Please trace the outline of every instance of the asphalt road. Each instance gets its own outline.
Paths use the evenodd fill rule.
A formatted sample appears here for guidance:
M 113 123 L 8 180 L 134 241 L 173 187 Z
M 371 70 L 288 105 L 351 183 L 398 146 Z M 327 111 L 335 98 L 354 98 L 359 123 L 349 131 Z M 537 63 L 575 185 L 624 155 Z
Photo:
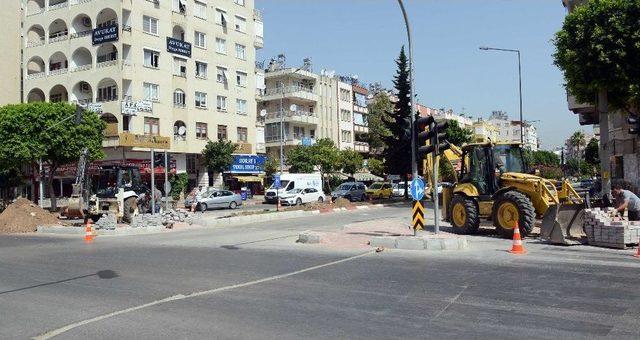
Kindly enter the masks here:
M 638 339 L 640 335 L 640 260 L 630 256 L 634 251 L 616 251 L 585 247 L 554 247 L 531 241 L 526 243 L 529 255 L 515 256 L 505 253 L 510 241 L 487 237 L 473 237 L 470 250 L 459 252 L 433 252 L 338 250 L 294 243 L 297 232 L 308 229 L 325 230 L 339 228 L 344 224 L 408 214 L 407 208 L 386 208 L 352 213 L 333 214 L 281 221 L 270 225 L 254 225 L 194 230 L 130 237 L 100 237 L 90 246 L 75 237 L 0 236 L 0 339 L 18 339 L 44 335 L 65 339 L 140 338 L 166 339 L 235 338 L 263 339 L 338 338 L 360 339 L 423 338 L 595 338 Z

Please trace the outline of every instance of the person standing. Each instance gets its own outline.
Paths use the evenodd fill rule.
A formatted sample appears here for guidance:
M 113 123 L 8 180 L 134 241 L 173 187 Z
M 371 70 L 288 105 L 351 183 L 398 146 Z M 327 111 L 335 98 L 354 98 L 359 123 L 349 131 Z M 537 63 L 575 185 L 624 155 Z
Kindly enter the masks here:
M 628 210 L 628 217 L 629 221 L 640 221 L 640 198 L 632 192 L 628 190 L 624 190 L 620 184 L 615 184 L 612 188 L 612 193 L 615 200 L 615 209 L 623 215 L 625 210 Z

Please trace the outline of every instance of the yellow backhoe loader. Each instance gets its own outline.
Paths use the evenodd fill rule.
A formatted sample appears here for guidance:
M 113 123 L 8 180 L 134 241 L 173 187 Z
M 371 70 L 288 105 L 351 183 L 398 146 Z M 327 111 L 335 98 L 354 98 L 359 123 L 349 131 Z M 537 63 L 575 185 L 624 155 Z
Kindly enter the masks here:
M 451 149 L 444 152 L 443 156 L 455 166 L 455 162 L 460 162 L 460 171 L 453 186 L 442 189 L 442 217 L 450 222 L 455 232 L 465 234 L 476 233 L 482 219 L 491 221 L 499 233 L 506 237 L 511 237 L 517 221 L 521 234 L 527 237 L 532 231 L 538 218 L 542 220 L 540 234 L 543 239 L 555 244 L 570 244 L 579 243 L 575 240 L 583 235 L 582 224 L 583 219 L 584 201 L 567 181 L 553 181 L 529 174 L 522 150 L 519 143 L 499 143 L 486 142 L 467 144 L 461 148 L 451 145 Z M 425 160 L 425 176 L 431 183 L 432 155 Z

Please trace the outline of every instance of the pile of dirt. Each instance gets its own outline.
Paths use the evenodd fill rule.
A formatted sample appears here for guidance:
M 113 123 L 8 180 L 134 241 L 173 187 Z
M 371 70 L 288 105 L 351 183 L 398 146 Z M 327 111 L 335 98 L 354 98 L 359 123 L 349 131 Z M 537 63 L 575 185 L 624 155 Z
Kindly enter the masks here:
M 335 207 L 338 208 L 348 208 L 353 206 L 353 203 L 350 201 L 346 199 L 342 198 L 338 198 L 334 203 Z
M 24 198 L 20 198 L 8 206 L 0 215 L 0 234 L 5 233 L 17 233 L 36 232 L 37 226 L 54 225 L 59 225 L 60 223 L 57 217 L 28 200 Z

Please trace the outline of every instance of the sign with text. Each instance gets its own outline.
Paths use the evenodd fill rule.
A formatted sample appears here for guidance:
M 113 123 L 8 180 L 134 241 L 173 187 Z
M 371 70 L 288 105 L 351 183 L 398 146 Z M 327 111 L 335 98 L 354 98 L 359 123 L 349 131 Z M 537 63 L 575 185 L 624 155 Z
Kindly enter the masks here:
M 119 37 L 119 29 L 117 24 L 113 24 L 113 25 L 102 27 L 97 28 L 92 31 L 92 39 L 93 45 L 97 45 L 105 43 L 110 42 L 118 41 Z
M 149 112 L 149 113 L 153 112 L 153 102 L 146 100 L 141 100 L 136 102 L 130 101 L 121 101 L 121 113 L 124 115 L 131 115 L 129 116 L 137 115 L 138 112 Z
M 155 148 L 153 149 L 170 149 L 171 139 L 170 137 L 165 137 L 157 135 L 142 135 L 127 133 L 121 133 L 119 136 L 119 146 L 126 147 Z
M 264 172 L 264 165 L 266 160 L 266 156 L 246 155 L 234 155 L 234 160 L 231 166 L 230 171 L 232 173 L 243 173 L 258 174 Z
M 191 43 L 181 40 L 175 39 L 167 36 L 167 51 L 171 53 L 178 54 L 187 57 L 191 57 L 192 50 Z

